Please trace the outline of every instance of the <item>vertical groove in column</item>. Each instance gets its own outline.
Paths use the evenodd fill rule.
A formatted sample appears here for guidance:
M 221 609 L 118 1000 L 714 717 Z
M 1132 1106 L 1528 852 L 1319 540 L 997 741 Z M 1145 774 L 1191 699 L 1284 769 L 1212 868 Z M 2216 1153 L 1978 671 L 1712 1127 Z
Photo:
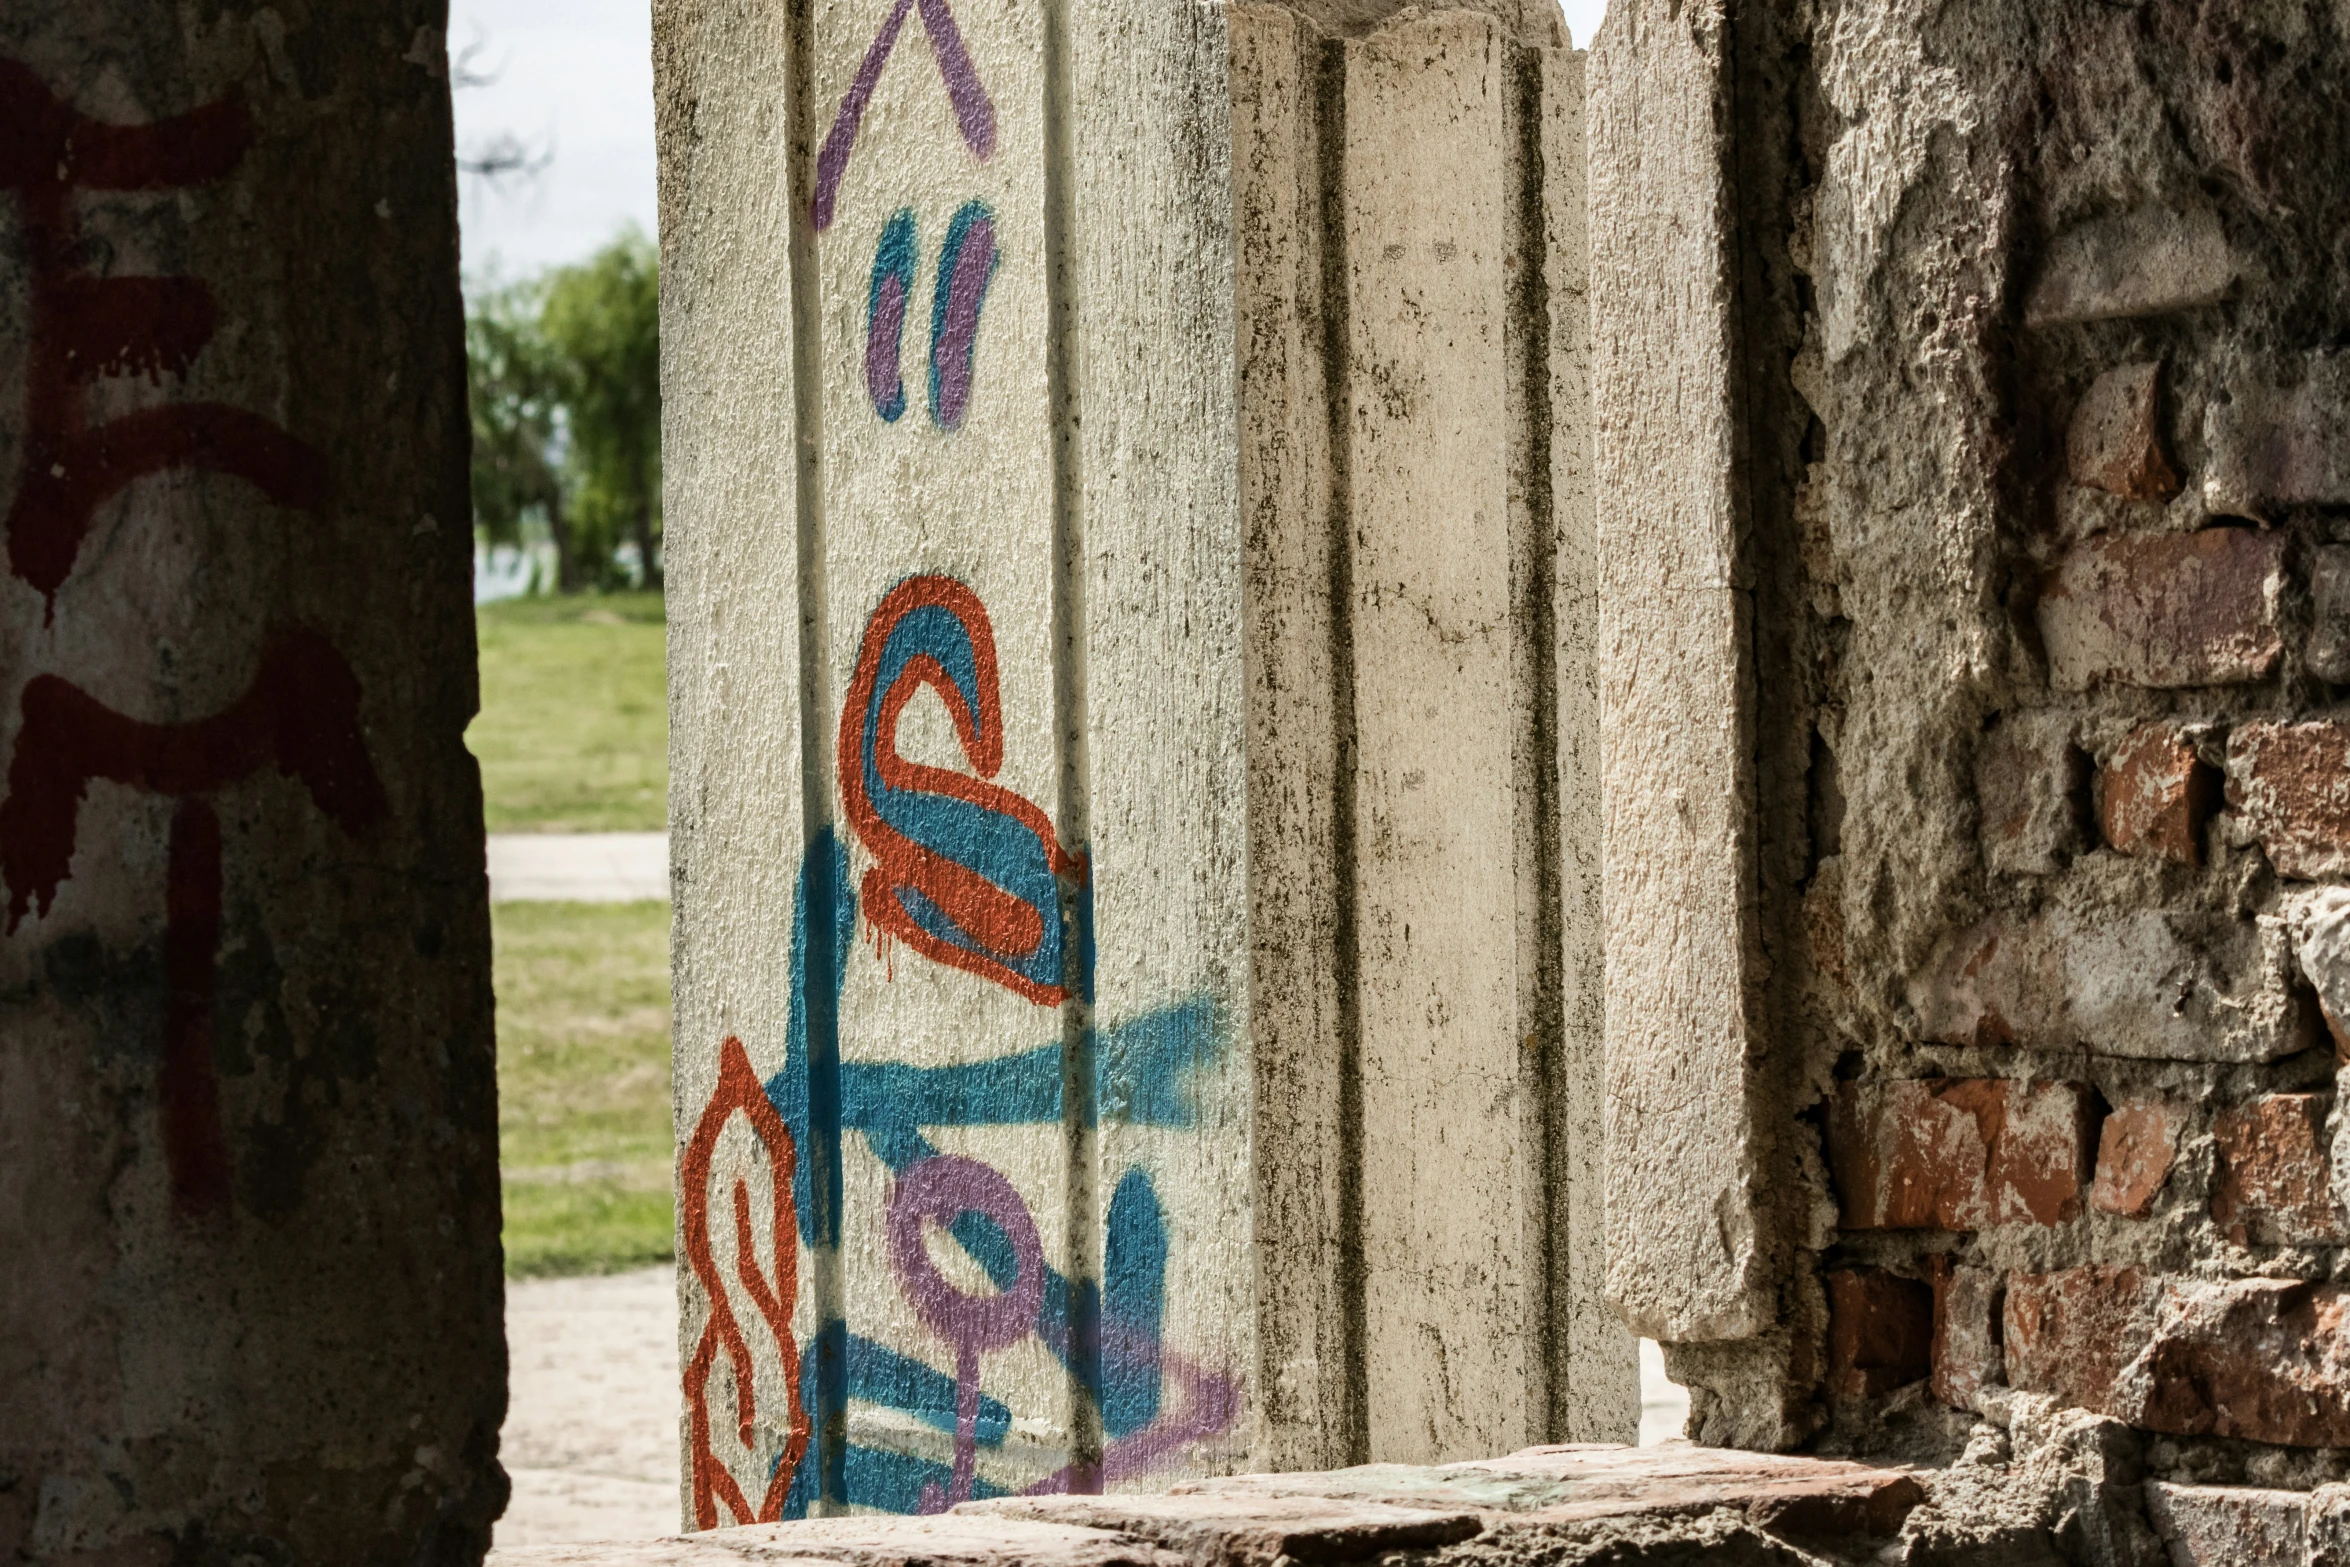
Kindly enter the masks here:
M 1346 1403 L 1338 1418 L 1344 1465 L 1369 1461 L 1368 1380 L 1362 1185 L 1363 1150 L 1357 886 L 1357 749 L 1353 631 L 1353 536 L 1351 462 L 1351 373 L 1350 290 L 1344 199 L 1346 44 L 1333 38 L 1323 43 L 1315 99 L 1320 164 L 1325 391 L 1329 432 L 1331 558 L 1332 712 L 1337 762 L 1332 782 L 1339 1119 L 1339 1291 L 1343 1313 Z
M 1520 256 L 1518 313 L 1525 416 L 1521 462 L 1527 496 L 1527 537 L 1515 543 L 1524 680 L 1521 690 L 1531 791 L 1534 891 L 1532 1014 L 1525 1021 L 1537 1044 L 1526 1063 L 1530 1104 L 1538 1108 L 1526 1120 L 1529 1151 L 1527 1306 L 1529 1343 L 1529 1441 L 1558 1441 L 1569 1392 L 1557 1275 L 1564 1263 L 1568 1216 L 1563 1151 L 1564 912 L 1555 605 L 1557 522 L 1551 458 L 1555 413 L 1551 389 L 1552 325 L 1548 277 L 1543 55 L 1535 49 L 1513 47 L 1521 192 L 1514 242 Z
M 809 1061 L 810 1201 L 816 1212 L 812 1258 L 817 1391 L 815 1459 L 819 1466 L 816 1511 L 831 1515 L 844 1507 L 846 1432 L 844 1286 L 839 1248 L 841 1213 L 838 1019 L 835 988 L 827 981 L 837 970 L 836 929 L 845 862 L 835 842 L 828 744 L 832 731 L 828 652 L 823 441 L 822 305 L 812 217 L 817 111 L 814 99 L 814 0 L 792 0 L 789 13 L 787 185 L 793 368 L 803 864 L 798 891 L 805 947 L 801 969 Z
M 1048 326 L 1046 373 L 1052 450 L 1054 694 L 1061 761 L 1056 817 L 1060 837 L 1087 857 L 1083 881 L 1061 886 L 1062 917 L 1077 939 L 1068 943 L 1071 1000 L 1063 1005 L 1063 1109 L 1070 1275 L 1070 1491 L 1099 1492 L 1104 1441 L 1101 1414 L 1100 1278 L 1096 1108 L 1098 1097 L 1093 1021 L 1092 853 L 1081 417 L 1079 267 L 1074 204 L 1077 185 L 1073 127 L 1075 89 L 1070 33 L 1070 0 L 1048 0 L 1044 7 L 1044 213 Z

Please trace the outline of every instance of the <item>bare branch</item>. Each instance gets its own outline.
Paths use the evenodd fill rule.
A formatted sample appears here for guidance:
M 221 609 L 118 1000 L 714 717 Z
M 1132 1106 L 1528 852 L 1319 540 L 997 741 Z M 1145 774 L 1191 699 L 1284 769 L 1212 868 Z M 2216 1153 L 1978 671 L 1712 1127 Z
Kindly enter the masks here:
M 534 150 L 530 144 L 512 132 L 500 132 L 458 156 L 456 160 L 459 172 L 483 178 L 494 186 L 535 181 L 554 161 L 555 151 L 551 141 L 542 149 Z
M 455 90 L 490 87 L 501 79 L 509 62 L 502 62 L 490 70 L 476 70 L 475 63 L 490 47 L 490 37 L 477 23 L 473 28 L 473 40 L 452 60 L 449 71 L 450 86 Z

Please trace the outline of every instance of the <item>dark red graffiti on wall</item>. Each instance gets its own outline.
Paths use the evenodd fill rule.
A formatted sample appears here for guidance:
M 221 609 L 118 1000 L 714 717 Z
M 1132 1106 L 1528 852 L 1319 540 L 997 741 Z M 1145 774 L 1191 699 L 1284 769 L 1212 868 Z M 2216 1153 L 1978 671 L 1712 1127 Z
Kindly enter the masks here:
M 37 676 L 22 692 L 22 722 L 0 813 L 0 875 L 8 889 L 8 929 L 12 934 L 28 912 L 47 913 L 72 864 L 81 805 L 93 780 L 104 780 L 180 800 L 171 831 L 166 909 L 165 963 L 168 992 L 161 1089 L 165 1149 L 176 1203 L 184 1212 L 214 1212 L 226 1206 L 230 1173 L 213 1066 L 212 1021 L 222 917 L 221 829 L 204 795 L 246 780 L 270 765 L 303 784 L 319 809 L 348 833 L 362 835 L 387 817 L 387 802 L 359 727 L 360 684 L 339 651 L 315 632 L 295 631 L 275 639 L 246 695 L 214 717 L 183 724 L 153 724 L 126 717 L 55 676 Z
M 254 139 L 253 119 L 235 97 L 148 125 L 122 126 L 89 119 L 61 100 L 24 65 L 0 59 L 0 185 L 20 200 L 30 273 L 31 317 L 22 477 L 6 522 L 10 568 L 55 606 L 55 594 L 70 574 L 97 507 L 140 478 L 169 470 L 195 469 L 242 477 L 282 504 L 318 513 L 330 498 L 326 462 L 317 451 L 256 414 L 213 402 L 148 408 L 92 425 L 83 401 L 88 384 L 108 375 L 183 376 L 215 333 L 216 311 L 211 292 L 201 280 L 176 277 L 95 277 L 80 269 L 77 194 L 162 190 L 214 182 L 233 172 Z
M 164 404 L 92 423 L 85 400 L 90 386 L 107 376 L 184 377 L 217 330 L 215 298 L 202 280 L 182 277 L 98 277 L 85 271 L 77 202 L 83 192 L 167 191 L 221 180 L 236 170 L 255 138 L 251 113 L 234 97 L 147 125 L 110 125 L 79 113 L 22 63 L 0 59 L 0 188 L 18 197 L 30 284 L 30 332 L 21 475 L 5 519 L 9 570 L 42 594 L 51 621 L 97 509 L 140 478 L 182 469 L 242 477 L 279 504 L 322 515 L 331 497 L 323 454 L 257 414 L 215 402 Z M 296 629 L 270 641 L 247 693 L 214 717 L 181 724 L 151 724 L 119 713 L 57 674 L 35 676 L 20 693 L 22 719 L 0 811 L 0 877 L 8 891 L 6 929 L 49 912 L 72 867 L 81 807 L 94 780 L 174 798 L 165 902 L 165 1035 L 159 1087 L 163 1145 L 176 1209 L 191 1217 L 225 1212 L 233 1175 L 215 1070 L 213 1028 L 223 927 L 222 827 L 208 796 L 273 767 L 301 783 L 317 807 L 350 835 L 366 834 L 388 816 L 388 802 L 359 728 L 360 683 L 341 652 L 319 633 Z

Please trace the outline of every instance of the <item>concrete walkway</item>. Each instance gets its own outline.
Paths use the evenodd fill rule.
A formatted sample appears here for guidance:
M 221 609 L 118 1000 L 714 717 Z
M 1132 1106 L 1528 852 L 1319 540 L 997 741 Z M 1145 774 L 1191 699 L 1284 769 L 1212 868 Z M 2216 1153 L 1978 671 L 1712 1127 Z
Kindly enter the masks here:
M 492 901 L 568 901 L 593 902 L 665 901 L 670 895 L 666 833 L 613 833 L 609 834 L 492 834 L 488 839 L 488 866 Z
M 664 1266 L 607 1277 L 509 1281 L 506 1289 L 511 1394 L 500 1454 L 513 1482 L 512 1499 L 493 1536 L 497 1547 L 656 1537 L 680 1532 L 678 1319 L 672 1268 Z

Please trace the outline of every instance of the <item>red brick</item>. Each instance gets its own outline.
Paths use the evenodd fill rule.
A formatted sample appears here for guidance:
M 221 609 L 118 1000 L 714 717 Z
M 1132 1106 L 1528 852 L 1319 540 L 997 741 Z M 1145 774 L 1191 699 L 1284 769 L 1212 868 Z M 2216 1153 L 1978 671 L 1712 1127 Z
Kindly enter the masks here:
M 2334 718 L 2295 723 L 2255 722 L 2237 727 L 2229 742 L 2227 797 L 2244 830 L 2259 839 L 2279 874 L 2308 881 L 2350 877 L 2350 724 Z
M 2129 734 L 2102 772 L 2099 805 L 2101 830 L 2106 842 L 2124 854 L 2151 856 L 2185 864 L 2200 863 L 2202 826 L 2218 801 L 2220 791 L 2217 771 L 2200 761 L 2191 732 L 2177 725 L 2147 724 Z
M 2159 1098 L 2129 1099 L 2105 1119 L 2102 1127 L 2091 1201 L 2101 1211 L 2129 1218 L 2146 1218 L 2171 1171 L 2184 1118 L 2184 1106 Z
M 2123 366 L 2101 375 L 2079 403 L 2067 432 L 2068 473 L 2074 482 L 2135 500 L 2167 500 L 2181 491 L 2181 480 L 2164 456 L 2159 428 L 2160 361 Z
M 2275 1279 L 2200 1280 L 2156 1277 L 2137 1269 L 2091 1266 L 2045 1275 L 2010 1275 L 2004 1314 L 2006 1365 L 2011 1385 L 2165 1434 L 2224 1437 L 2295 1446 L 2350 1446 L 2350 1286 Z
M 2180 1485 L 2150 1480 L 2143 1489 L 2149 1514 L 2176 1567 L 2303 1567 L 2309 1498 L 2306 1493 L 2235 1486 Z
M 2273 1244 L 2341 1244 L 2350 1238 L 2330 1188 L 2325 1124 L 2333 1096 L 2326 1094 L 2276 1094 L 2219 1113 L 2212 1126 L 2219 1157 L 2218 1177 L 2211 1205 L 2213 1218 L 2239 1245 L 2249 1241 Z
M 2111 1414 L 2113 1388 L 2124 1370 L 2152 1338 L 2160 1282 L 2138 1269 L 2090 1266 L 2050 1274 L 2009 1276 L 2003 1312 L 2003 1332 L 2008 1383 L 2018 1389 L 2051 1394 L 2067 1404 Z
M 2350 1447 L 2350 1286 L 2271 1279 L 2244 1279 L 2219 1282 L 2170 1280 L 2154 1342 L 2115 1384 L 2109 1414 L 2135 1425 L 2172 1435 L 2226 1437 L 2293 1446 Z
M 2008 716 L 1981 741 L 1976 760 L 1976 785 L 1985 862 L 1994 873 L 2046 875 L 2060 870 L 2082 843 L 2079 802 L 2086 793 L 2087 758 L 2074 742 L 2069 715 L 2027 713 Z
M 2261 679 L 2274 669 L 2282 653 L 2276 618 L 2284 584 L 2284 535 L 2241 528 L 2214 528 L 2187 535 L 2096 535 L 2070 549 L 2044 589 L 2037 616 L 2053 684 L 2061 690 L 2082 690 L 2102 680 L 2155 689 L 2234 684 Z
M 1829 1111 L 1829 1151 L 1846 1228 L 1975 1230 L 2006 1223 L 2060 1224 L 2077 1216 L 2089 1169 L 2087 1090 L 2079 1085 L 1984 1079 L 1951 1079 L 1841 1085 Z
M 1933 1294 L 1928 1285 L 1877 1269 L 1838 1269 L 1824 1276 L 1829 1308 L 1827 1389 L 1832 1399 L 1874 1398 L 1928 1377 L 1931 1371 L 1934 1330 Z
M 1931 1390 L 1937 1399 L 1957 1409 L 1973 1409 L 1976 1394 L 1983 1386 L 2004 1380 L 2004 1360 L 1999 1331 L 1999 1304 L 2004 1278 L 1995 1270 L 1957 1265 L 1944 1255 L 1932 1259 L 1933 1323 Z

